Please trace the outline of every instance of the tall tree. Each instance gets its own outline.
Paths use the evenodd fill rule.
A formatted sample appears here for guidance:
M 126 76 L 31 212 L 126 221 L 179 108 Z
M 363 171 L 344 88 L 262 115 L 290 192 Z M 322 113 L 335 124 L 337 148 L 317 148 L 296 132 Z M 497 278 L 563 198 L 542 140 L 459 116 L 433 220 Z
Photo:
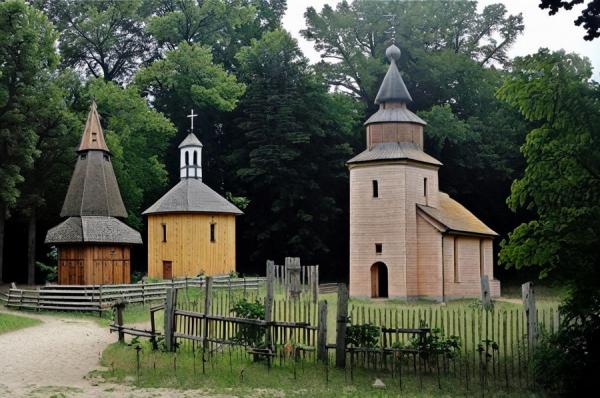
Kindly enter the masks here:
M 344 162 L 351 154 L 349 143 L 359 113 L 348 97 L 328 93 L 327 87 L 310 69 L 296 42 L 287 32 L 280 30 L 266 33 L 261 39 L 242 49 L 238 55 L 241 78 L 249 85 L 239 107 L 237 142 L 226 160 L 238 166 L 237 179 L 250 203 L 241 221 L 242 255 L 254 264 L 262 264 L 265 258 L 292 255 L 302 256 L 306 261 L 331 260 L 331 251 L 339 241 L 339 226 L 343 224 L 343 209 L 347 181 Z M 341 266 L 342 258 L 337 257 L 336 265 Z M 343 255 L 343 251 L 336 248 L 335 253 Z M 338 267 L 331 267 L 332 275 Z
M 562 328 L 557 337 L 549 341 L 552 365 L 547 373 L 546 362 L 541 364 L 540 380 L 554 392 L 558 391 L 571 396 L 586 394 L 593 385 L 592 379 L 600 369 L 600 328 L 600 250 L 600 150 L 600 85 L 591 80 L 592 70 L 589 61 L 576 55 L 542 49 L 537 54 L 515 59 L 513 73 L 497 94 L 516 108 L 536 127 L 529 132 L 522 150 L 526 160 L 526 168 L 522 177 L 514 182 L 508 202 L 512 209 L 526 208 L 535 213 L 533 219 L 518 226 L 501 245 L 500 260 L 508 267 L 538 267 L 541 277 L 551 276 L 570 287 L 570 294 L 561 311 Z
M 23 181 L 23 172 L 31 166 L 38 153 L 35 146 L 37 141 L 36 126 L 32 121 L 36 111 L 37 99 L 42 88 L 40 84 L 46 82 L 49 73 L 57 66 L 58 57 L 54 46 L 57 36 L 51 24 L 43 14 L 27 5 L 21 0 L 10 0 L 0 4 L 0 91 L 0 280 L 3 272 L 4 236 L 5 220 L 9 210 L 14 206 L 20 194 L 19 184 Z
M 369 109 L 373 109 L 373 101 L 385 69 L 384 51 L 394 31 L 404 53 L 400 67 L 408 78 L 409 90 L 412 83 L 410 77 L 419 66 L 416 62 L 431 53 L 447 50 L 457 54 L 462 54 L 484 65 L 493 62 L 504 64 L 508 61 L 507 51 L 524 28 L 521 15 L 508 15 L 505 6 L 501 4 L 487 5 L 480 14 L 476 8 L 477 2 L 435 1 L 413 2 L 374 2 L 362 0 L 356 0 L 351 3 L 342 0 L 334 9 L 326 4 L 320 13 L 310 6 L 305 14 L 307 28 L 301 32 L 305 38 L 314 42 L 324 61 L 319 66 L 331 85 L 342 87 L 361 99 Z M 386 17 L 390 15 L 396 16 L 391 25 Z M 418 84 L 427 84 L 423 80 Z
M 286 8 L 286 0 L 182 0 L 178 1 L 168 0 L 145 0 L 144 10 L 149 15 L 147 31 L 155 37 L 159 44 L 169 50 L 173 50 L 181 43 L 198 44 L 210 47 L 216 63 L 222 64 L 229 70 L 235 61 L 234 57 L 241 46 L 249 45 L 251 40 L 260 38 L 263 33 L 278 27 Z
M 67 70 L 56 75 L 39 87 L 38 94 L 35 99 L 35 111 L 30 117 L 30 123 L 34 123 L 38 138 L 36 146 L 38 154 L 34 161 L 33 166 L 24 173 L 24 182 L 21 186 L 22 193 L 17 206 L 20 212 L 27 220 L 28 229 L 27 260 L 27 280 L 30 285 L 35 284 L 35 273 L 38 219 L 43 216 L 40 211 L 49 205 L 57 214 L 59 209 L 54 209 L 55 205 L 64 199 L 64 190 L 69 180 L 72 170 L 73 153 L 67 149 L 75 147 L 80 137 L 81 124 L 76 115 L 69 107 L 73 104 L 68 100 L 79 91 L 80 83 L 72 71 Z M 62 189 L 58 196 L 57 189 Z
M 89 75 L 109 80 L 126 81 L 140 65 L 153 57 L 155 48 L 150 37 L 145 30 L 144 19 L 141 13 L 142 0 L 34 0 L 33 3 L 49 15 L 60 33 L 60 50 L 65 66 L 72 66 Z

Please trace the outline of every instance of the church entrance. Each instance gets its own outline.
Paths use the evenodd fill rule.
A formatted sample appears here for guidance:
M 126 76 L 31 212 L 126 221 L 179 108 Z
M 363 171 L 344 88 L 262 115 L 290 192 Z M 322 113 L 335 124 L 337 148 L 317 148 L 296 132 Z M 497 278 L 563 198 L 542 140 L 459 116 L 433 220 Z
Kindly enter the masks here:
M 373 264 L 371 268 L 371 295 L 373 298 L 384 297 L 388 297 L 388 273 L 387 266 L 382 262 L 378 262 Z

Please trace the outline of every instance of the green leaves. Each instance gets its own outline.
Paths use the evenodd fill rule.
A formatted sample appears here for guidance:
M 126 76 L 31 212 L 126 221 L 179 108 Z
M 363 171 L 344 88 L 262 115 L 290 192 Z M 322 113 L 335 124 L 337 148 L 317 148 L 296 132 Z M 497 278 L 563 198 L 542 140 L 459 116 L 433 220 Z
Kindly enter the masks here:
M 596 264 L 600 261 L 597 248 L 600 237 L 600 226 L 597 221 L 600 217 L 600 154 L 596 148 L 600 139 L 600 91 L 596 82 L 590 81 L 591 69 L 587 59 L 560 51 L 556 53 L 542 48 L 537 54 L 515 59 L 513 73 L 498 91 L 498 96 L 516 108 L 537 127 L 530 131 L 522 148 L 527 164 L 522 178 L 514 182 L 508 203 L 513 210 L 526 209 L 534 212 L 534 220 L 517 227 L 502 244 L 499 260 L 507 266 L 523 267 L 536 266 L 540 268 L 540 277 L 551 275 L 580 289 L 592 286 L 600 280 Z

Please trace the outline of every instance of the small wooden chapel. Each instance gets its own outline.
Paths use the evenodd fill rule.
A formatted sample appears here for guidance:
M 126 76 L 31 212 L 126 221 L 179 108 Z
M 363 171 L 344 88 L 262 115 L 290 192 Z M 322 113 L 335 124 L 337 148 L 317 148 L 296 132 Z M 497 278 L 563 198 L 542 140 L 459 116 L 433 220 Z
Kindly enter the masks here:
M 193 119 L 194 115 L 192 109 L 191 120 L 191 131 L 179 146 L 180 154 L 180 182 L 142 213 L 147 216 L 148 228 L 148 277 L 170 279 L 177 277 L 192 277 L 200 274 L 213 275 L 228 273 L 236 270 L 236 217 L 243 212 L 202 182 L 202 168 L 201 164 L 202 144 L 193 132 Z
M 391 297 L 407 299 L 426 298 L 439 300 L 479 296 L 481 292 L 481 276 L 488 275 L 491 296 L 500 296 L 500 282 L 493 277 L 493 239 L 498 235 L 468 210 L 447 194 L 438 190 L 438 170 L 443 164 L 423 151 L 423 129 L 426 123 L 406 107 L 412 100 L 396 64 L 401 56 L 401 50 L 393 44 L 385 51 L 390 64 L 375 100 L 380 107 L 364 124 L 366 128 L 366 149 L 347 162 L 350 176 L 350 295 L 366 297 Z
M 131 246 L 142 244 L 141 234 L 119 220 L 127 216 L 111 161 L 111 154 L 106 144 L 95 102 L 93 102 L 89 111 L 81 142 L 77 151 L 77 160 L 60 215 L 68 218 L 47 232 L 45 243 L 55 245 L 58 250 L 58 283 L 74 285 L 109 284 L 130 283 L 131 261 Z

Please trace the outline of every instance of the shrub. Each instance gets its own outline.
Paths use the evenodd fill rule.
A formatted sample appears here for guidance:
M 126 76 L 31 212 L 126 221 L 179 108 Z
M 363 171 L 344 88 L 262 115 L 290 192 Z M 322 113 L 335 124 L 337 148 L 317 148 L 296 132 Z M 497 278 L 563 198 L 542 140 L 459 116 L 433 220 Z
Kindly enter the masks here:
M 264 346 L 265 328 L 258 325 L 240 324 L 238 332 L 236 336 L 236 340 L 241 343 L 253 347 L 260 347 Z M 258 301 L 253 303 L 249 302 L 244 298 L 235 303 L 231 311 L 237 317 L 249 319 L 264 319 L 265 315 L 265 309 L 263 304 Z
M 346 346 L 359 347 L 373 348 L 378 346 L 379 342 L 380 332 L 380 328 L 377 326 L 369 324 L 365 324 L 361 325 L 348 325 L 346 332 L 346 341 L 345 339 Z

